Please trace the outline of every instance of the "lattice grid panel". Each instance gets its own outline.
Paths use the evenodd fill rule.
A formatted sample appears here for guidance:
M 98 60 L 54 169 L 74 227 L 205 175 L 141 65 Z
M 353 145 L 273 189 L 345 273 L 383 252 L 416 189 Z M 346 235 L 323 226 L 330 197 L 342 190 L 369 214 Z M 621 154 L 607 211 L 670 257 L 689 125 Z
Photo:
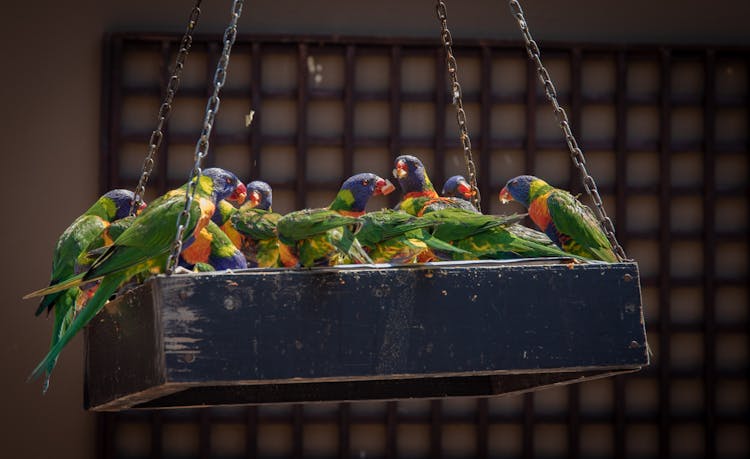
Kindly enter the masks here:
M 435 401 L 303 405 L 104 414 L 99 417 L 99 457 L 496 457 L 737 458 L 750 455 L 748 271 L 748 152 L 750 148 L 750 49 L 593 46 L 541 43 L 542 53 L 584 150 L 627 253 L 640 263 L 649 340 L 655 354 L 653 364 L 640 373 L 513 397 Z M 302 37 L 240 37 L 234 49 L 208 162 L 235 171 L 243 180 L 262 179 L 273 185 L 275 211 L 328 205 L 343 178 L 355 172 L 370 171 L 387 176 L 395 156 L 407 152 L 422 157 L 436 186 L 464 169 L 439 41 Z M 499 205 L 496 194 L 507 179 L 521 173 L 534 173 L 561 187 L 582 191 L 552 114 L 520 43 L 463 41 L 455 45 L 485 210 L 497 213 L 521 210 Z M 179 36 L 115 35 L 107 38 L 103 81 L 102 188 L 135 186 Z M 195 42 L 147 197 L 180 185 L 187 177 L 214 66 L 220 50 L 218 37 L 199 37 Z M 244 118 L 251 109 L 255 111 L 254 124 L 245 128 Z M 370 205 L 373 210 L 392 203 L 381 198 Z

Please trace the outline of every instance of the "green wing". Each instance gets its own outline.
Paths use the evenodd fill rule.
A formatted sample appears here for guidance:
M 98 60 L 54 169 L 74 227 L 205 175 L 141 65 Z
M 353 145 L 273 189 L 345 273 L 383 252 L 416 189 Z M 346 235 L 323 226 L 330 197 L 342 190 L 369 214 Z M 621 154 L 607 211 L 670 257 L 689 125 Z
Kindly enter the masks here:
M 232 224 L 237 231 L 253 239 L 258 240 L 270 239 L 276 237 L 276 228 L 281 215 L 276 213 L 265 210 L 252 208 L 253 209 L 241 209 L 234 213 L 231 218 Z
M 145 263 L 160 255 L 167 253 L 175 237 L 177 216 L 184 208 L 184 195 L 176 194 L 164 200 L 156 201 L 139 216 L 133 222 L 104 254 L 95 261 L 85 275 L 85 280 L 95 279 Z M 190 215 L 184 233 L 184 239 L 190 238 L 201 214 L 199 202 L 194 199 L 190 211 Z
M 586 257 L 598 259 L 604 261 L 613 262 L 617 261 L 607 237 L 601 229 L 598 222 L 590 209 L 579 201 L 567 191 L 555 189 L 548 197 L 546 202 L 552 221 L 559 232 L 572 238 L 570 243 L 563 242 L 563 247 L 569 252 Z
M 359 218 L 362 222 L 362 227 L 357 233 L 356 237 L 366 248 L 395 237 L 401 236 L 412 231 L 424 228 L 430 228 L 435 226 L 434 222 L 416 217 L 402 211 L 387 209 L 368 213 Z
M 484 215 L 463 209 L 453 208 L 446 208 L 425 214 L 422 218 L 439 223 L 432 234 L 437 238 L 444 241 L 454 241 L 464 239 L 468 237 L 488 231 L 499 226 L 512 224 L 522 219 L 524 215 L 516 214 L 504 216 L 488 215 Z
M 359 218 L 344 216 L 335 211 L 327 209 L 307 209 L 293 212 L 292 212 L 280 218 L 277 223 L 277 229 L 280 240 L 287 244 L 292 245 L 297 241 L 307 239 L 320 234 L 324 233 L 329 230 L 347 225 L 359 225 Z
M 53 257 L 53 262 L 50 285 L 58 284 L 74 275 L 75 267 L 75 261 L 81 252 L 106 229 L 109 223 L 95 215 L 82 215 L 77 218 L 63 233 L 58 240 Z M 50 308 L 66 293 L 62 291 L 47 294 L 41 301 L 36 313 L 38 315 Z

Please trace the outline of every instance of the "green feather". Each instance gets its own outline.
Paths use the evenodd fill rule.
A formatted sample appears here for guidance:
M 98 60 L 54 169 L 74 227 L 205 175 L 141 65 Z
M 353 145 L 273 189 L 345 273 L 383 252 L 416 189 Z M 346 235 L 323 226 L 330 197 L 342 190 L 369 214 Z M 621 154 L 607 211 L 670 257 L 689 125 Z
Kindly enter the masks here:
M 588 207 L 584 205 L 568 192 L 560 189 L 553 189 L 546 198 L 546 203 L 552 220 L 558 232 L 568 236 L 572 240 L 568 241 L 563 240 L 563 249 L 573 254 L 588 258 L 609 262 L 614 262 L 618 261 L 605 234 L 602 230 L 596 218 Z
M 522 219 L 523 215 L 517 214 L 505 216 L 483 215 L 460 209 L 454 209 L 446 208 L 426 215 L 422 218 L 441 223 L 433 231 L 433 236 L 445 242 L 451 242 L 458 248 L 471 254 L 454 254 L 451 258 L 464 260 L 475 259 L 496 259 L 546 257 L 570 257 L 570 255 L 559 249 L 542 233 L 522 226 L 516 223 Z M 441 254 L 441 258 L 447 259 L 446 254 Z

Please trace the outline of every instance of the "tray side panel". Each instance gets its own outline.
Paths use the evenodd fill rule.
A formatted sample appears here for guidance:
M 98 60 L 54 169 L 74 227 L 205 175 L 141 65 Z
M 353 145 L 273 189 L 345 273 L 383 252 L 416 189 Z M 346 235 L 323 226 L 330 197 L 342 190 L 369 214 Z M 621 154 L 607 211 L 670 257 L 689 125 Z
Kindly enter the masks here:
M 86 343 L 84 404 L 86 408 L 96 407 L 120 398 L 138 393 L 164 383 L 164 356 L 161 342 L 160 321 L 155 312 L 158 308 L 151 283 L 147 283 L 109 302 L 86 328 Z
M 344 379 L 468 373 L 563 371 L 567 369 L 634 368 L 648 363 L 636 264 L 625 263 L 612 265 L 466 266 L 458 268 L 427 265 L 409 269 L 392 269 L 252 271 L 228 275 L 175 276 L 158 278 L 162 315 L 167 383 L 258 382 L 299 378 L 309 380 L 323 378 Z

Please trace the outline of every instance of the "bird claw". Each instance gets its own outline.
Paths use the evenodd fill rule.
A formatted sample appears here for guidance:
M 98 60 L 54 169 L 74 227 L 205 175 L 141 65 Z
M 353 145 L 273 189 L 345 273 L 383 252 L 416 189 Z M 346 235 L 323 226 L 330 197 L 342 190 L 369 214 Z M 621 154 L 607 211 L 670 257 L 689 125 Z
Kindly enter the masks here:
M 177 266 L 174 270 L 174 273 L 177 274 L 190 274 L 194 272 L 190 270 L 181 266 Z

